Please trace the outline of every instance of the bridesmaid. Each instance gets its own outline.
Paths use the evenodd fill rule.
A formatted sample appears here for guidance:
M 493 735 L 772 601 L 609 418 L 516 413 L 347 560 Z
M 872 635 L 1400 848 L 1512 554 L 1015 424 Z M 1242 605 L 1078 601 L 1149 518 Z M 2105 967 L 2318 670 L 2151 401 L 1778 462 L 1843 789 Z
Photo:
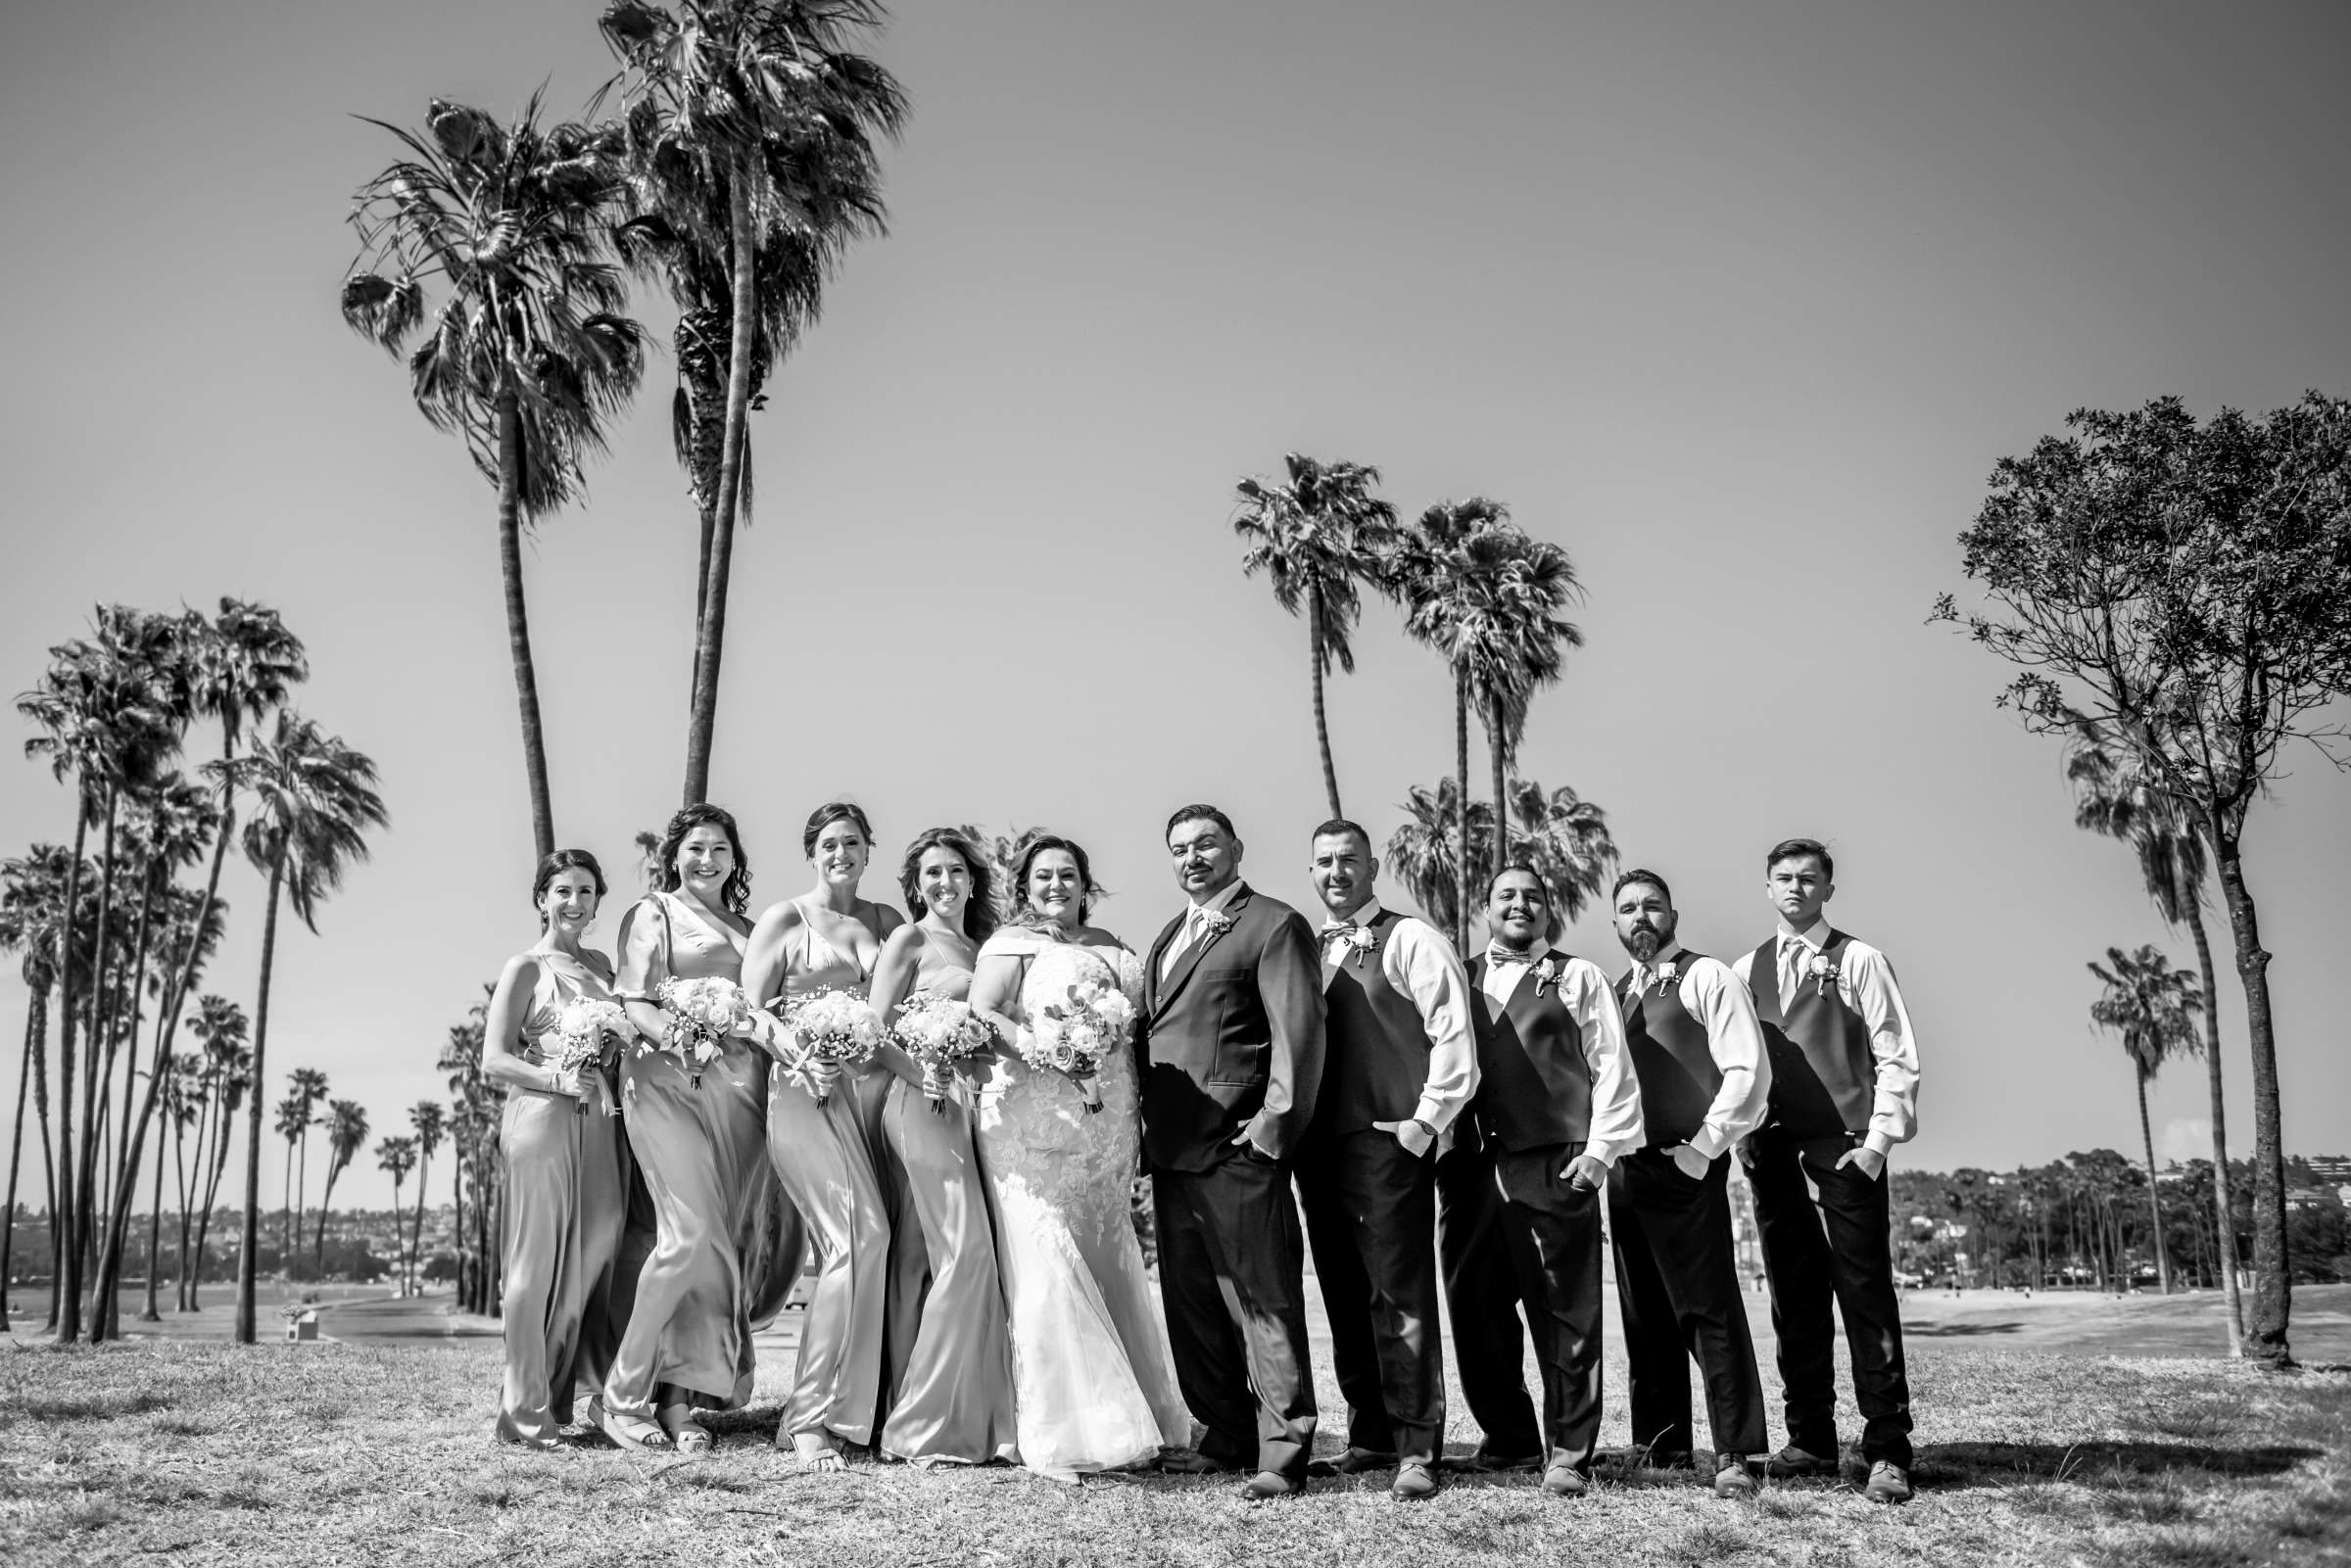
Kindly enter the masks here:
M 768 1025 L 756 1018 L 701 1069 L 698 1087 L 677 1057 L 659 1048 L 669 1020 L 654 998 L 664 978 L 740 977 L 748 930 L 744 915 L 750 876 L 734 818 L 716 806 L 696 803 L 672 817 L 658 852 L 663 887 L 635 903 L 622 922 L 617 991 L 642 1038 L 622 1054 L 621 1090 L 628 1140 L 655 1210 L 656 1239 L 637 1280 L 633 1309 L 605 1383 L 600 1424 L 623 1447 L 705 1451 L 713 1441 L 695 1411 L 741 1406 L 751 1391 L 753 1358 L 741 1242 L 766 1190 L 762 1150 L 767 1060 L 754 1043 Z
M 769 1049 L 782 1069 L 771 1072 L 766 1099 L 767 1152 L 784 1191 L 797 1209 L 818 1274 L 805 1310 L 796 1374 L 777 1439 L 811 1469 L 836 1469 L 843 1462 L 836 1440 L 863 1446 L 873 1441 L 880 1402 L 890 1222 L 877 1163 L 880 1113 L 891 1074 L 878 1066 L 847 1074 L 833 1064 L 802 1063 L 787 1031 L 776 1028 Z M 750 933 L 744 982 L 754 1003 L 776 1008 L 827 987 L 865 996 L 884 941 L 902 921 L 896 913 L 859 897 L 856 888 L 871 855 L 872 829 L 860 807 L 833 801 L 809 818 L 802 846 L 818 877 L 814 892 L 768 908 Z M 820 1105 L 810 1086 L 826 1091 Z
M 925 1464 L 1018 1458 L 1009 1344 L 991 1225 L 965 1089 L 959 1080 L 936 1112 L 923 1092 L 921 1066 L 892 1044 L 880 1054 L 891 1076 L 883 1120 L 883 1139 L 898 1183 L 888 1330 L 892 1361 L 891 1405 L 880 1445 L 885 1454 Z M 949 829 L 933 829 L 913 841 L 901 866 L 901 888 L 915 923 L 898 927 L 884 943 L 871 997 L 887 1022 L 915 991 L 967 999 L 980 947 L 995 927 L 990 873 L 967 839 Z
M 612 999 L 612 969 L 603 955 L 581 946 L 607 887 L 596 858 L 585 850 L 565 848 L 542 861 L 532 886 L 543 934 L 535 946 L 508 961 L 497 981 L 488 1012 L 483 1066 L 485 1076 L 508 1089 L 500 1135 L 505 1177 L 503 1314 L 506 1362 L 496 1433 L 500 1440 L 549 1449 L 559 1446 L 558 1429 L 571 1421 L 575 1387 L 600 1388 L 611 1361 L 616 1329 L 606 1310 L 627 1201 L 623 1150 L 611 1093 L 600 1068 L 569 1073 L 550 1064 L 561 1054 L 555 1031 L 562 1009 L 575 998 Z

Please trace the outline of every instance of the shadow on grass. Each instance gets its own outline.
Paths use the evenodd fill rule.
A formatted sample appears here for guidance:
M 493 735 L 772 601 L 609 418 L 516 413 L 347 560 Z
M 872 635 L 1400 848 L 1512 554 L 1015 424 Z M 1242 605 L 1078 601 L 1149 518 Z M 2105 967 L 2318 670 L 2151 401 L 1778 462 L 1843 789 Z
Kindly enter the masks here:
M 2026 1326 L 2020 1321 L 1938 1324 L 1932 1319 L 1903 1322 L 1902 1335 L 1912 1338 L 1971 1338 L 2019 1333 Z
M 2185 1471 L 2223 1477 L 2265 1477 L 2282 1475 L 2306 1462 L 2326 1457 L 2323 1449 L 2279 1445 L 2240 1447 L 2182 1443 L 2090 1441 L 2067 1445 L 2040 1443 L 1959 1443 L 1920 1445 L 1913 1475 L 1922 1484 L 1953 1489 L 2013 1486 L 2018 1479 L 2070 1480 L 2087 1474 L 2157 1476 Z
M 167 1408 L 169 1402 L 154 1393 L 125 1391 L 89 1394 L 44 1394 L 0 1399 L 0 1416 L 14 1415 L 37 1422 L 118 1419 Z

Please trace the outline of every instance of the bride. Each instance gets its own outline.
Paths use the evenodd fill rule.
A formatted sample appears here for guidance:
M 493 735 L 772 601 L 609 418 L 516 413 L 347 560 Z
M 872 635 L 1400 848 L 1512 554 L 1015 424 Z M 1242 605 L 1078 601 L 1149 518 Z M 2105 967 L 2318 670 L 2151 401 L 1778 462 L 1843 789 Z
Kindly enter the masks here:
M 1138 1464 L 1190 1440 L 1190 1419 L 1178 1392 L 1170 1347 L 1132 1227 L 1129 1195 L 1139 1154 L 1139 1101 L 1131 1053 L 1108 1051 L 1094 1075 L 1082 1081 L 1004 1054 L 980 1098 L 979 1144 L 998 1217 L 996 1235 L 1012 1343 L 1017 1441 L 1022 1462 L 1034 1472 L 1071 1483 L 1083 1473 Z M 1085 851 L 1067 839 L 1045 834 L 1026 845 L 1013 878 L 1017 922 L 991 935 L 981 950 L 970 1000 L 1012 1040 L 1080 980 L 1113 981 L 1139 1007 L 1142 965 L 1113 934 L 1084 924 L 1093 889 Z

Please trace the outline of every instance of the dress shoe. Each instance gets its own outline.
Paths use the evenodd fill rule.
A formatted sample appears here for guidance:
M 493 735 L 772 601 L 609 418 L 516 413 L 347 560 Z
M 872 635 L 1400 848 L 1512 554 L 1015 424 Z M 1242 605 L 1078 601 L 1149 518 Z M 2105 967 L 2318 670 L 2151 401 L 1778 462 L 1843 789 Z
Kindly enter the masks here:
M 1533 1471 L 1542 1467 L 1544 1456 L 1538 1452 L 1514 1455 L 1489 1452 L 1481 1448 L 1463 1460 L 1458 1461 L 1462 1468 L 1480 1473 L 1496 1473 Z
M 1716 1455 L 1716 1471 L 1712 1485 L 1715 1496 L 1727 1498 L 1751 1498 L 1755 1496 L 1757 1489 L 1743 1455 L 1725 1453 Z
M 1587 1492 L 1589 1485 L 1587 1478 L 1570 1463 L 1562 1462 L 1552 1465 L 1545 1473 L 1541 1484 L 1547 1493 L 1560 1497 L 1581 1497 Z
M 1913 1490 L 1903 1466 L 1882 1460 L 1873 1464 L 1862 1494 L 1866 1499 L 1879 1504 L 1898 1504 L 1911 1500 Z
M 1397 1473 L 1391 1489 L 1395 1497 L 1406 1500 L 1415 1500 L 1430 1497 L 1438 1490 L 1437 1483 L 1429 1465 L 1421 1461 L 1406 1461 L 1397 1466 Z
M 1304 1491 L 1303 1484 L 1275 1471 L 1260 1471 L 1242 1486 L 1241 1493 L 1246 1500 L 1267 1500 L 1295 1495 Z
M 1316 1460 L 1309 1465 L 1309 1475 L 1326 1477 L 1394 1468 L 1398 1462 L 1395 1452 L 1351 1448 L 1334 1461 Z
M 1775 1479 L 1829 1476 L 1834 1478 L 1839 1472 L 1839 1459 L 1834 1455 L 1823 1456 L 1799 1448 L 1791 1444 L 1764 1458 L 1762 1465 L 1765 1475 Z
M 1231 1472 L 1235 1467 L 1194 1450 L 1176 1450 L 1162 1454 L 1156 1466 L 1164 1473 L 1189 1475 L 1212 1475 Z

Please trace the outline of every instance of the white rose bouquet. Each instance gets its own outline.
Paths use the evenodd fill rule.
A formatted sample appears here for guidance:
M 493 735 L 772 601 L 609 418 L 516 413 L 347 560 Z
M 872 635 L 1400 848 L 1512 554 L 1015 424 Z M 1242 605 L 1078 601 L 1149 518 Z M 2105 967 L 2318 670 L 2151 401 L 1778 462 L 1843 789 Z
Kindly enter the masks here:
M 884 1035 L 883 1022 L 869 1003 L 851 993 L 828 987 L 792 1001 L 783 1017 L 801 1053 L 801 1068 L 810 1062 L 827 1062 L 845 1068 L 859 1068 L 870 1062 Z M 795 1069 L 794 1077 L 821 1107 L 829 1102 L 829 1091 L 812 1075 Z
M 1100 1092 L 1094 1077 L 1105 1055 L 1126 1045 L 1134 1020 L 1134 1007 L 1117 986 L 1097 979 L 1085 979 L 1070 985 L 1064 1002 L 1047 1004 L 1018 1043 L 1021 1057 L 1032 1068 L 1058 1071 L 1074 1080 L 1089 1113 L 1101 1110 Z
M 722 1053 L 726 1042 L 752 1015 L 750 1004 L 739 985 L 722 977 L 710 976 L 692 979 L 665 978 L 656 990 L 656 1001 L 670 1017 L 664 1046 L 688 1068 L 692 1086 L 698 1088 L 703 1068 Z
M 554 1033 L 559 1043 L 555 1069 L 580 1085 L 586 1073 L 601 1071 L 607 1040 L 616 1044 L 629 1039 L 634 1031 L 618 1002 L 582 996 L 570 1000 L 560 1012 Z M 584 1096 L 578 1096 L 577 1113 L 584 1115 L 588 1107 Z M 606 1115 L 617 1115 L 617 1108 L 606 1094 Z
M 919 990 L 900 1006 L 890 1034 L 922 1069 L 922 1089 L 935 1115 L 942 1112 L 949 1070 L 954 1063 L 984 1055 L 993 1047 L 994 1029 L 964 1001 Z

